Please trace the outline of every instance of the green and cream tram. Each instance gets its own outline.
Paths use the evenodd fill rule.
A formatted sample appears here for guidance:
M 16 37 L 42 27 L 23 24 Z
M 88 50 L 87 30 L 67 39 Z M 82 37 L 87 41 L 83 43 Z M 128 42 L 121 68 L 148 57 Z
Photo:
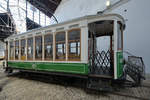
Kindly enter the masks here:
M 10 72 L 15 69 L 22 71 L 27 71 L 39 73 L 56 74 L 56 75 L 71 76 L 89 78 L 116 80 L 122 78 L 124 74 L 123 73 L 123 65 L 124 67 L 123 58 L 123 31 L 125 27 L 125 22 L 122 16 L 115 14 L 109 14 L 105 15 L 92 15 L 79 18 L 64 22 L 36 29 L 31 30 L 21 34 L 17 34 L 9 37 L 5 40 L 7 44 L 7 65 L 6 70 Z

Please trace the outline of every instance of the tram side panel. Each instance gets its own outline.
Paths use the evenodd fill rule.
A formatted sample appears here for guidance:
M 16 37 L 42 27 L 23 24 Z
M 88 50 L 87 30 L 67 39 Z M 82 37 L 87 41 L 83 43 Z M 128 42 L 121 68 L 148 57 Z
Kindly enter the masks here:
M 10 48 L 8 52 L 9 52 L 8 57 L 10 58 L 8 62 L 8 67 L 14 69 L 18 69 L 22 70 L 21 69 L 37 71 L 43 71 L 60 72 L 67 73 L 78 74 L 87 75 L 89 70 L 88 67 L 89 67 L 88 64 L 88 60 L 87 62 L 88 56 L 88 34 L 87 34 L 88 32 L 87 27 L 83 27 L 85 28 L 81 28 L 81 45 L 80 49 L 81 55 L 80 54 L 81 58 L 80 61 L 49 61 L 43 60 L 45 61 L 40 60 L 42 61 L 36 60 L 38 61 L 31 59 L 33 60 L 21 60 L 11 59 L 11 57 L 9 56 L 14 56 L 13 58 L 15 58 L 15 55 L 16 54 L 15 45 L 13 45 L 11 48 L 9 44 L 8 48 Z M 13 46 L 13 50 L 15 51 L 11 51 L 11 50 Z M 15 52 L 15 53 L 13 53 L 14 55 L 10 55 L 12 54 L 12 52 Z M 11 44 L 16 44 L 14 42 L 15 42 L 14 40 L 13 43 Z M 35 52 L 34 48 L 33 48 L 33 52 Z M 33 47 L 34 47 L 35 42 L 34 44 L 33 42 Z

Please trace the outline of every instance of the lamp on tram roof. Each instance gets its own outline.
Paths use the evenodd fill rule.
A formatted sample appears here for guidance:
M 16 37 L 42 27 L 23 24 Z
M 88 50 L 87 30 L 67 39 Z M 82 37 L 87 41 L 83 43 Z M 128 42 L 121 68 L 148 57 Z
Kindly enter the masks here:
M 110 0 L 107 0 L 106 2 L 106 6 L 109 7 L 111 3 L 110 4 Z

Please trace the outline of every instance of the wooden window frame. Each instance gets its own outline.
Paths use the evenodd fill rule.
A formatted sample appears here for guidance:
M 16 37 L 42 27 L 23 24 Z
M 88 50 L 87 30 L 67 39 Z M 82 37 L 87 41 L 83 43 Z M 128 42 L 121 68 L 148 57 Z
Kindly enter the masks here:
M 58 31 L 60 32 L 56 32 L 55 37 L 55 52 L 56 50 L 55 55 L 55 61 L 66 61 L 66 33 L 65 31 Z M 65 45 L 65 52 L 64 59 L 56 59 L 56 52 L 57 54 L 56 48 L 56 44 L 58 44 L 59 43 L 64 43 Z M 65 34 L 65 40 L 63 41 L 61 41 L 57 42 L 56 39 L 56 35 L 59 34 L 60 34 L 63 33 Z M 53 54 L 53 56 L 54 56 L 54 55 Z
M 15 60 L 20 60 L 19 59 L 19 54 L 20 56 L 19 52 L 20 54 L 19 46 L 19 42 L 21 41 L 17 40 L 15 42 L 15 55 L 14 53 L 15 57 Z M 16 47 L 18 47 L 18 58 L 16 59 Z M 18 42 L 18 46 L 16 46 L 16 42 Z
M 9 60 L 15 60 L 15 42 L 14 41 L 10 41 L 9 44 Z M 11 42 L 13 44 L 12 49 L 13 47 L 13 54 L 11 58 L 11 51 L 10 53 L 11 49 Z
M 32 53 L 32 58 L 29 59 L 28 56 L 28 46 L 29 48 L 28 41 L 30 39 L 32 39 L 33 43 L 32 41 L 32 45 L 33 51 L 34 53 L 34 45 L 33 41 L 34 43 L 33 38 L 34 37 L 30 37 L 28 38 L 27 39 L 27 55 L 26 53 L 27 57 L 27 60 L 32 61 L 33 60 L 33 56 L 34 56 Z
M 35 54 L 34 57 L 35 55 L 35 60 L 39 60 L 42 61 L 43 55 L 42 57 L 43 53 L 43 43 L 42 45 L 43 40 L 42 35 L 37 35 L 39 36 L 35 36 L 35 41 L 34 50 Z M 42 41 L 41 39 L 41 49 L 42 47 L 41 51 L 42 50 L 41 54 L 41 58 L 36 58 L 36 38 L 39 38 L 37 37 L 41 37 Z
M 68 57 L 68 61 L 81 61 L 81 28 L 74 28 L 76 29 L 72 29 L 68 31 L 68 47 L 67 45 L 68 49 L 67 47 L 68 54 L 67 59 Z M 80 42 L 80 47 L 79 45 L 80 51 L 80 55 L 79 59 L 75 59 L 77 58 L 73 59 L 69 59 L 69 43 L 72 42 L 76 41 L 78 40 L 69 40 L 69 32 L 74 31 L 76 30 L 79 30 L 80 32 L 80 40 L 79 38 L 78 42 Z
M 22 59 L 23 55 L 22 54 L 22 48 L 24 47 L 24 52 L 26 52 L 27 54 L 26 47 L 27 43 L 26 45 L 26 39 L 25 39 L 21 39 L 20 42 L 20 54 L 21 58 L 20 56 L 21 60 L 26 60 L 26 53 L 25 55 L 25 59 Z M 25 41 L 25 45 L 26 46 L 22 46 L 22 41 L 24 40 Z
M 53 34 L 49 33 L 48 33 L 44 35 L 44 60 L 47 61 L 53 61 L 53 55 L 54 57 L 53 52 L 53 47 L 54 49 L 53 42 Z M 52 45 L 52 58 L 49 58 L 49 59 L 45 57 L 45 46 L 49 44 Z M 50 34 L 52 37 L 52 42 L 50 43 L 45 43 L 45 36 L 49 36 Z

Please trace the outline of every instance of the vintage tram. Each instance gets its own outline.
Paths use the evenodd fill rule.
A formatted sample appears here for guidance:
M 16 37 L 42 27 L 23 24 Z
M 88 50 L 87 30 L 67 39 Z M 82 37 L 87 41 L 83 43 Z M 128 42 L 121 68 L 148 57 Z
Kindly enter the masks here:
M 132 69 L 130 65 L 135 65 L 127 62 L 126 67 L 124 67 L 126 61 L 123 58 L 123 32 L 125 28 L 125 22 L 122 16 L 115 14 L 98 14 L 96 15 L 90 15 L 60 23 L 36 29 L 31 30 L 21 34 L 18 34 L 8 37 L 5 41 L 7 45 L 7 61 L 6 72 L 11 72 L 14 70 L 26 71 L 40 73 L 53 74 L 67 76 L 84 78 L 88 78 L 88 87 L 91 88 L 103 89 L 111 85 L 113 81 L 126 80 L 125 72 L 136 80 L 138 77 L 138 82 L 144 77 L 143 72 L 144 74 L 144 69 L 142 60 L 141 59 L 142 64 L 140 67 L 141 69 L 132 66 Z M 131 74 L 135 72 L 135 75 Z

